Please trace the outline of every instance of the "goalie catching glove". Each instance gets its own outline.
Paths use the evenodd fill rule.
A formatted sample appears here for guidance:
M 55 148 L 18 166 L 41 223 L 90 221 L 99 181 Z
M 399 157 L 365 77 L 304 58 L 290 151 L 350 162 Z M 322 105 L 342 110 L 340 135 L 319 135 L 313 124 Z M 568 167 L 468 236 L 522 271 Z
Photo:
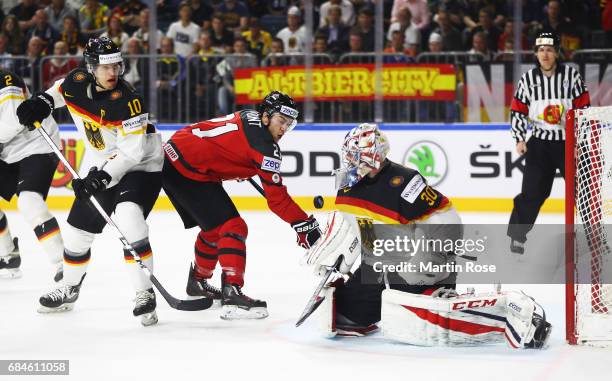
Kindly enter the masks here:
M 322 276 L 328 268 L 332 267 L 338 258 L 342 255 L 343 259 L 340 264 L 338 269 L 342 274 L 347 274 L 361 253 L 361 242 L 359 228 L 354 217 L 348 214 L 338 211 L 334 211 L 328 214 L 326 227 L 323 235 L 316 245 L 307 252 L 304 258 L 304 264 L 314 266 L 314 273 L 319 276 Z

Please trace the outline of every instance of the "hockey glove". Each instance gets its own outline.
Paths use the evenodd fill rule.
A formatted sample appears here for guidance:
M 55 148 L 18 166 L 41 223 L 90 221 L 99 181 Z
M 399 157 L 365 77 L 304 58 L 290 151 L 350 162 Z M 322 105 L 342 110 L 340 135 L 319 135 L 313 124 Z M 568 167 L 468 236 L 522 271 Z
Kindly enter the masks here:
M 73 179 L 72 184 L 75 195 L 79 199 L 86 199 L 105 189 L 111 181 L 111 176 L 106 172 L 102 170 L 98 170 L 97 167 L 92 167 L 86 177 L 82 179 Z
M 316 219 L 311 215 L 307 220 L 296 222 L 291 225 L 297 234 L 297 242 L 299 246 L 305 249 L 310 249 L 318 241 L 322 234 L 318 223 Z
M 54 100 L 50 95 L 44 92 L 39 92 L 34 94 L 31 98 L 24 101 L 19 105 L 16 112 L 19 122 L 31 131 L 35 130 L 34 122 L 41 122 L 50 115 L 54 108 Z

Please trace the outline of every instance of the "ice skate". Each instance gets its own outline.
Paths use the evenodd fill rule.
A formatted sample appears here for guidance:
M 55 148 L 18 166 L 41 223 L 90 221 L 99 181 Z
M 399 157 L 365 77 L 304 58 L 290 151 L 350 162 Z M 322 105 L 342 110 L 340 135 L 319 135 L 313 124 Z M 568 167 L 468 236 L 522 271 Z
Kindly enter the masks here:
M 22 276 L 22 273 L 20 269 L 21 262 L 21 258 L 19 252 L 18 241 L 18 237 L 13 238 L 14 248 L 8 255 L 0 257 L 0 278 L 18 278 Z
M 141 324 L 144 326 L 148 326 L 156 324 L 158 320 L 155 309 L 156 309 L 156 300 L 154 291 L 151 287 L 150 289 L 142 291 L 137 292 L 134 300 L 135 302 L 135 306 L 133 312 L 134 316 L 141 318 Z
M 78 299 L 81 285 L 86 274 L 84 274 L 79 284 L 74 286 L 68 285 L 64 285 L 51 292 L 48 293 L 40 297 L 39 302 L 41 306 L 39 307 L 38 312 L 42 313 L 63 312 L 72 310 L 77 299 Z
M 236 284 L 225 283 L 225 274 L 222 274 L 222 298 L 221 303 L 223 308 L 220 317 L 225 320 L 252 319 L 262 319 L 268 317 L 267 302 L 250 298 L 242 293 L 241 287 Z
M 193 264 L 191 264 L 190 267 L 186 289 L 187 296 L 196 297 L 204 297 L 213 299 L 213 307 L 217 308 L 221 306 L 222 293 L 220 289 L 211 285 L 207 279 L 199 279 L 195 273 Z

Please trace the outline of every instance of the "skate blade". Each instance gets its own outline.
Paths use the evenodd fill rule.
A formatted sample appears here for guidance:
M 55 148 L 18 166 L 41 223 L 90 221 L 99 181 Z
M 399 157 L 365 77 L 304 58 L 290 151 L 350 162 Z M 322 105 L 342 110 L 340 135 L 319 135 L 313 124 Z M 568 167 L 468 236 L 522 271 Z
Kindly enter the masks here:
M 155 324 L 158 323 L 158 319 L 157 315 L 155 311 L 141 315 L 140 316 L 141 320 L 141 324 L 146 327 L 146 326 L 150 326 Z
M 235 320 L 258 319 L 263 319 L 268 317 L 268 310 L 264 307 L 254 307 L 248 310 L 243 309 L 236 306 L 229 306 L 225 305 L 227 306 L 222 306 L 222 310 L 220 318 L 224 320 Z
M 40 305 L 37 311 L 37 312 L 45 314 L 50 313 L 67 312 L 73 310 L 74 306 L 74 303 L 66 303 L 58 307 L 47 307 Z
M 20 269 L 16 268 L 17 269 L 4 269 L 0 270 L 0 279 L 13 279 L 20 278 L 22 277 L 22 273 Z

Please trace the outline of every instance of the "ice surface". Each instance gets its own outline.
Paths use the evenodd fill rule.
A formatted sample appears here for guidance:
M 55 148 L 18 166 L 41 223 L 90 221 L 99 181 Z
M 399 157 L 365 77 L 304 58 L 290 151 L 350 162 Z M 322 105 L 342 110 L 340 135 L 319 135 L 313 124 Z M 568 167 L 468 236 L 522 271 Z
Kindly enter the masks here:
M 239 379 L 243 377 L 271 380 L 386 379 L 429 380 L 568 380 L 607 379 L 612 372 L 612 350 L 568 346 L 564 341 L 564 290 L 562 285 L 524 286 L 524 290 L 544 306 L 554 327 L 549 350 L 540 351 L 513 351 L 504 344 L 478 348 L 421 348 L 385 341 L 380 335 L 364 338 L 323 339 L 319 337 L 312 318 L 298 329 L 293 325 L 317 282 L 308 269 L 298 265 L 303 251 L 295 246 L 293 229 L 269 212 L 251 212 L 243 214 L 249 226 L 248 257 L 245 294 L 268 301 L 270 318 L 259 321 L 223 321 L 218 318 L 218 310 L 183 312 L 170 309 L 158 294 L 159 325 L 145 328 L 131 315 L 133 292 L 125 270 L 120 243 L 109 229 L 96 239 L 87 276 L 75 309 L 68 313 L 43 315 L 36 313 L 38 296 L 52 288 L 52 268 L 20 215 L 7 212 L 12 232 L 20 237 L 24 276 L 20 279 L 0 281 L 0 359 L 70 359 L 70 380 L 182 380 L 188 377 L 201 380 Z M 183 297 L 189 263 L 193 258 L 193 243 L 196 230 L 185 231 L 174 212 L 153 212 L 149 219 L 152 245 L 155 257 L 155 273 L 172 294 Z M 464 223 L 506 223 L 508 216 L 504 214 L 463 214 Z M 562 215 L 541 215 L 539 222 L 562 223 Z M 56 213 L 62 226 L 67 213 Z M 481 285 L 476 291 L 490 291 Z M 19 380 L 30 378 L 20 375 Z

